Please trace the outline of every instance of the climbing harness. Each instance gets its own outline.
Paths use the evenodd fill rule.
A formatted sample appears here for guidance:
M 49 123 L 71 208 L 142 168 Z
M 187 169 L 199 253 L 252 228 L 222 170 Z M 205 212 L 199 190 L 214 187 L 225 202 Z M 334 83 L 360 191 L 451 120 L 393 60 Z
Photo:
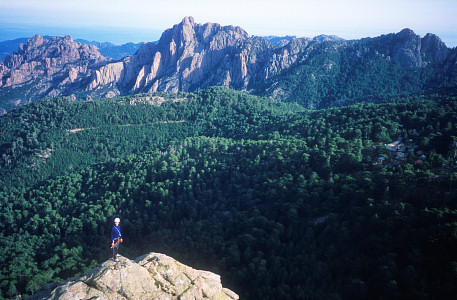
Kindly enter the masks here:
M 116 261 L 116 259 L 119 247 L 120 239 L 121 238 L 115 238 L 114 241 L 114 245 L 112 246 L 113 252 L 113 261 Z
M 118 237 L 114 238 L 113 240 L 113 244 L 111 248 L 113 249 L 113 260 L 112 271 L 118 270 L 119 272 L 120 294 L 124 296 L 123 286 L 122 281 L 122 272 L 120 264 L 118 259 L 117 259 L 120 242 L 122 238 L 121 233 L 118 227 L 114 225 L 114 227 L 118 233 Z M 114 274 L 113 272 L 112 281 L 112 288 L 113 292 L 117 292 L 115 289 L 114 278 Z M 115 218 L 115 223 L 117 223 L 120 221 L 119 218 Z

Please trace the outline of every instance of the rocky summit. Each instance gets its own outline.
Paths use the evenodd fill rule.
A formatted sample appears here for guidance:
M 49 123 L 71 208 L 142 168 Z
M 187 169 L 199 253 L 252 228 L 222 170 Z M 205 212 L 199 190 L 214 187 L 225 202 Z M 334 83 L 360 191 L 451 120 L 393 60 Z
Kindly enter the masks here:
M 135 55 L 127 57 L 121 61 L 107 64 L 96 71 L 87 89 L 88 91 L 102 89 L 107 86 L 119 93 L 127 91 L 140 92 L 169 91 L 188 91 L 215 85 L 231 85 L 242 86 L 247 84 L 247 57 L 240 50 L 240 46 L 249 38 L 247 33 L 239 27 L 229 26 L 223 26 L 213 23 L 197 24 L 192 17 L 185 17 L 182 22 L 167 30 L 163 33 L 158 43 L 147 43 L 141 46 Z
M 4 107 L 21 105 L 40 98 L 47 97 L 53 97 L 63 95 L 70 95 L 86 84 L 84 81 L 91 73 L 93 68 L 102 63 L 108 60 L 101 55 L 95 46 L 74 42 L 71 36 L 67 35 L 63 37 L 53 37 L 49 39 L 44 39 L 41 35 L 36 35 L 24 44 L 20 45 L 18 50 L 11 56 L 7 56 L 4 61 L 0 65 L 0 89 L 4 92 L 0 94 L 1 100 L 8 100 L 2 103 Z
M 107 299 L 111 300 L 116 299 L 193 299 L 225 299 L 230 300 L 239 299 L 238 295 L 232 291 L 222 287 L 220 276 L 207 271 L 196 270 L 179 262 L 174 259 L 163 254 L 151 252 L 132 261 L 119 255 L 119 263 L 111 260 L 105 262 L 98 268 L 86 272 L 82 277 L 70 279 L 60 284 L 52 283 L 47 285 L 29 298 L 30 300 L 47 299 Z

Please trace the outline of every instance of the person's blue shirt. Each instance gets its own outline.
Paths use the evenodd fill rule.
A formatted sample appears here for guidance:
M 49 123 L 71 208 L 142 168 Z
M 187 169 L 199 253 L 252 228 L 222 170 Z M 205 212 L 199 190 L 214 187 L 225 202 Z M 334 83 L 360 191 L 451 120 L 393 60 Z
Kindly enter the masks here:
M 122 238 L 120 225 L 117 226 L 113 225 L 112 227 L 111 234 L 111 238 L 113 244 L 114 242 L 114 240 L 118 238 Z

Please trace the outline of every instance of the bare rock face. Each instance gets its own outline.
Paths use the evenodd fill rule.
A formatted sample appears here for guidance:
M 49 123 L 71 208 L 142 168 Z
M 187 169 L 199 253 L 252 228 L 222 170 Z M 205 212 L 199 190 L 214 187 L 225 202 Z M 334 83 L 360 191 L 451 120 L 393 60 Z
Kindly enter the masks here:
M 409 29 L 407 28 L 396 34 L 391 34 L 373 39 L 381 42 L 382 47 L 386 49 L 386 55 L 391 58 L 392 61 L 406 68 L 422 68 L 431 63 L 441 63 L 446 59 L 449 53 L 449 50 L 443 42 L 436 35 L 428 33 L 424 38 L 422 38 Z
M 198 88 L 208 87 L 212 85 L 244 85 L 247 74 L 247 65 L 249 61 L 246 52 L 242 53 L 240 46 L 248 39 L 248 35 L 241 27 L 223 26 L 214 23 L 196 24 L 192 17 L 185 17 L 181 23 L 165 31 L 157 44 L 148 43 L 141 46 L 135 55 L 125 58 L 122 62 L 122 66 L 116 67 L 116 72 L 107 72 L 114 69 L 111 63 L 104 66 L 93 75 L 89 85 L 88 90 L 98 89 L 107 84 L 115 84 L 118 88 L 132 92 L 177 91 L 188 91 Z
M 425 66 L 421 56 L 421 40 L 420 36 L 416 35 L 412 30 L 408 29 L 404 29 L 399 33 L 394 36 L 392 48 L 392 61 L 401 65 L 408 68 L 419 67 Z
M 95 46 L 86 45 L 74 42 L 70 36 L 60 37 L 54 37 L 49 40 L 44 39 L 40 35 L 36 35 L 25 44 L 21 44 L 19 51 L 14 53 L 13 56 L 8 56 L 2 64 L 0 68 L 2 76 L 1 86 L 6 87 L 25 83 L 31 80 L 43 77 L 47 77 L 41 82 L 45 83 L 47 79 L 53 79 L 53 74 L 61 73 L 64 69 L 69 74 L 64 79 L 69 78 L 74 81 L 77 77 L 79 72 L 83 73 L 87 71 L 89 65 L 107 61 L 98 51 Z
M 303 61 L 310 52 L 314 50 L 313 44 L 309 39 L 303 38 L 294 38 L 286 45 L 275 52 L 270 59 L 268 63 L 265 67 L 265 73 L 264 75 L 265 79 L 278 74 L 292 65 L 298 61 Z
M 448 56 L 450 51 L 442 41 L 439 37 L 434 34 L 428 33 L 421 41 L 421 52 L 423 55 L 424 59 L 430 62 L 441 62 L 445 60 Z
M 81 278 L 73 278 L 59 285 L 49 284 L 30 297 L 29 300 L 48 299 L 127 299 L 131 300 L 136 299 L 222 299 L 230 300 L 239 299 L 237 294 L 223 287 L 220 280 L 220 276 L 210 272 L 197 270 L 180 263 L 172 258 L 162 254 L 152 252 L 133 261 L 121 256 L 119 262 L 107 261 L 98 268 L 87 272 Z
M 3 95 L 5 98 L 9 96 L 11 101 L 21 104 L 48 96 L 59 96 L 65 94 L 71 94 L 68 90 L 75 90 L 80 87 L 84 78 L 86 78 L 92 72 L 91 67 L 101 64 L 107 61 L 98 51 L 96 47 L 75 42 L 70 36 L 60 37 L 53 37 L 48 40 L 37 34 L 25 44 L 21 44 L 18 51 L 11 56 L 6 57 L 3 63 L 0 63 L 0 89 L 5 90 L 12 91 L 13 97 L 9 94 Z M 23 87 L 23 93 L 19 97 L 14 96 Z

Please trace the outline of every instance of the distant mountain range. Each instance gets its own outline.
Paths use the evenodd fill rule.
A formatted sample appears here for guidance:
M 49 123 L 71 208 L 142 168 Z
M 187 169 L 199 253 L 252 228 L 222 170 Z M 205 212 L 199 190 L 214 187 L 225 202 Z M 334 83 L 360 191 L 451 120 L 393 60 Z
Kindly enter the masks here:
M 88 99 L 157 91 L 192 91 L 213 86 L 224 86 L 286 101 L 298 102 L 308 108 L 326 107 L 364 101 L 380 101 L 386 96 L 416 93 L 445 86 L 454 85 L 457 80 L 457 48 L 450 49 L 433 33 L 422 38 L 407 28 L 398 33 L 357 40 L 346 41 L 334 36 L 318 36 L 313 39 L 289 37 L 282 38 L 249 36 L 241 27 L 219 25 L 214 23 L 197 24 L 192 17 L 185 17 L 182 22 L 165 31 L 157 43 L 127 44 L 114 48 L 110 43 L 78 43 L 69 36 L 46 38 L 37 35 L 21 46 L 13 55 L 6 58 L 0 66 L 0 108 L 4 113 L 17 106 L 46 97 L 69 96 L 75 99 Z M 116 60 L 107 58 L 109 51 L 126 54 L 135 53 Z
M 89 41 L 81 39 L 77 39 L 74 41 L 84 44 L 88 44 L 96 46 L 102 55 L 108 58 L 111 58 L 115 60 L 121 59 L 127 56 L 132 55 L 136 52 L 143 43 L 129 43 L 118 45 L 113 44 L 108 42 Z

